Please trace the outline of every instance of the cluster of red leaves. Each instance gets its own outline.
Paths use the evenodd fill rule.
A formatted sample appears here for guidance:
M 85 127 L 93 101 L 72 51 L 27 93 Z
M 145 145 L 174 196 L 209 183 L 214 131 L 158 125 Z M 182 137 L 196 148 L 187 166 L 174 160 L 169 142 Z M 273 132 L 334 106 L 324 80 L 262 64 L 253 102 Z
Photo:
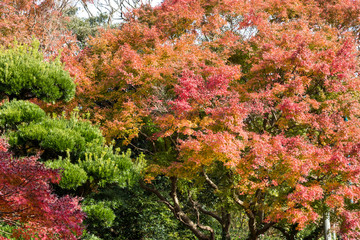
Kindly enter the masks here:
M 68 196 L 60 198 L 51 193 L 50 183 L 56 183 L 61 179 L 56 171 L 48 169 L 41 163 L 37 161 L 37 157 L 14 158 L 11 153 L 7 151 L 8 146 L 4 139 L 0 139 L 0 217 L 2 222 L 14 226 L 13 237 L 17 238 L 32 239 L 75 239 L 82 234 L 83 228 L 82 222 L 85 216 L 80 207 L 78 198 L 72 198 Z

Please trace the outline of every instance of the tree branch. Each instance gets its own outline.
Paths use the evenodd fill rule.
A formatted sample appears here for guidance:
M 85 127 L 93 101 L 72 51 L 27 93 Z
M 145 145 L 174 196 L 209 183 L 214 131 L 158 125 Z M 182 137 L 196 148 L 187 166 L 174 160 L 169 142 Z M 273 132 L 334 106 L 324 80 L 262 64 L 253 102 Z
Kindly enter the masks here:
M 174 209 L 174 208 L 168 200 L 156 189 L 146 186 L 144 182 L 141 179 L 139 182 L 141 187 L 144 189 L 153 193 L 159 198 L 161 202 L 168 206 L 168 207 L 172 212 Z
M 180 202 L 177 195 L 177 178 L 175 177 L 170 177 L 171 185 L 171 187 L 170 196 L 173 202 L 173 204 L 172 204 L 156 189 L 146 186 L 144 182 L 140 179 L 140 186 L 144 189 L 149 191 L 155 194 L 160 200 L 162 202 L 171 210 L 176 218 L 190 229 L 198 239 L 203 240 L 215 240 L 214 234 L 214 230 L 210 227 L 209 226 L 205 226 L 199 223 L 197 224 L 192 221 L 189 217 L 182 209 L 180 205 Z M 204 233 L 199 229 L 205 230 L 210 232 L 210 235 Z
M 205 210 L 198 202 L 192 199 L 191 194 L 189 194 L 189 199 L 192 204 L 194 208 L 198 210 L 204 214 L 208 215 L 214 218 L 221 224 L 223 223 L 223 219 L 215 213 L 210 211 Z
M 206 173 L 204 168 L 203 167 L 202 172 L 203 174 L 207 183 L 213 188 L 216 190 L 218 190 L 218 186 L 210 179 Z

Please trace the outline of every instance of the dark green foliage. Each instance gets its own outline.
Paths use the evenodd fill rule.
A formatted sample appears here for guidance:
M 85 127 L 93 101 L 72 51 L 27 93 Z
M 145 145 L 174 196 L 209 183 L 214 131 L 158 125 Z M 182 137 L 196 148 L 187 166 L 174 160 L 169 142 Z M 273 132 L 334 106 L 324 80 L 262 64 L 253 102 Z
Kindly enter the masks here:
M 9 133 L 9 143 L 13 146 L 22 149 L 25 147 L 30 147 L 38 149 L 40 148 L 45 150 L 45 158 L 57 158 L 56 155 L 63 155 L 64 157 L 66 151 L 70 150 L 74 159 L 78 158 L 81 153 L 85 151 L 86 144 L 90 142 L 97 141 L 101 146 L 104 142 L 104 139 L 100 130 L 98 127 L 94 126 L 89 122 L 80 120 L 75 114 L 69 119 L 61 117 L 52 118 L 48 117 L 39 122 L 31 122 L 28 124 L 19 126 L 17 131 Z
M 112 145 L 107 146 L 99 128 L 86 121 L 82 120 L 76 113 L 72 114 L 68 120 L 65 116 L 59 117 L 52 117 L 47 116 L 34 104 L 22 101 L 13 101 L 0 108 L 0 114 L 21 117 L 10 117 L 2 118 L 2 124 L 4 132 L 8 137 L 12 147 L 17 155 L 22 155 L 35 154 L 41 151 L 41 158 L 49 168 L 59 169 L 61 176 L 61 180 L 58 186 L 54 186 L 59 195 L 71 194 L 84 197 L 84 210 L 88 216 L 89 229 L 101 229 L 107 232 L 116 220 L 116 215 L 115 211 L 119 206 L 119 201 L 104 201 L 100 199 L 92 199 L 93 192 L 100 193 L 110 188 L 128 187 L 135 182 L 137 182 L 139 173 L 144 163 L 143 156 L 140 156 L 135 164 L 131 160 L 131 151 L 129 150 L 125 153 L 120 153 L 120 149 L 114 150 Z M 91 232 L 85 235 L 87 239 L 101 239 L 94 235 Z M 31 115 L 31 109 L 36 109 L 34 110 L 41 113 Z M 22 117 L 26 113 L 32 117 Z M 103 233 L 98 236 L 103 237 Z M 39 115 L 43 117 L 34 117 Z
M 82 236 L 82 238 L 80 239 L 85 240 L 102 240 L 102 239 L 92 234 L 86 233 Z
M 105 141 L 99 128 L 88 121 L 80 119 L 76 113 L 72 114 L 68 120 L 65 116 L 51 118 L 44 113 L 37 105 L 23 101 L 13 101 L 0 108 L 0 115 L 8 115 L 17 117 L 10 117 L 2 118 L 1 123 L 14 152 L 18 155 L 36 154 L 40 150 L 42 151 L 41 158 L 44 161 L 50 161 L 47 165 L 52 168 L 57 169 L 61 169 L 62 175 L 62 179 L 60 183 L 60 188 L 76 190 L 79 187 L 85 185 L 85 192 L 89 192 L 96 186 L 104 187 L 108 184 L 117 184 L 121 186 L 125 186 L 131 183 L 131 179 L 136 179 L 135 176 L 139 170 L 135 168 L 130 156 L 132 152 L 128 151 L 125 155 L 118 149 L 114 151 L 113 147 L 105 145 Z M 35 114 L 28 113 L 31 109 L 35 109 Z M 32 117 L 20 117 L 26 113 Z M 16 126 L 16 122 L 21 124 Z
M 86 222 L 88 231 L 87 235 L 92 236 L 96 236 L 104 240 L 137 240 L 141 239 L 148 240 L 166 240 L 170 239 L 177 240 L 194 240 L 193 234 L 174 218 L 173 215 L 163 204 L 156 201 L 156 197 L 144 191 L 137 185 L 130 186 L 132 187 L 122 188 L 115 186 L 109 187 L 91 195 L 89 198 L 85 199 L 83 204 L 88 205 L 100 202 L 113 211 L 116 217 L 111 226 L 105 227 L 97 226 L 97 218 L 87 217 Z
M 60 170 L 61 178 L 59 185 L 61 188 L 66 189 L 70 189 L 75 190 L 86 182 L 88 178 L 86 171 L 78 165 L 77 164 L 73 164 L 71 163 L 69 158 L 63 159 L 60 157 L 58 160 L 46 162 L 46 166 L 53 169 L 58 169 Z
M 81 191 L 87 193 L 92 190 L 92 188 L 105 187 L 110 184 L 115 184 L 119 186 L 127 186 L 135 181 L 138 171 L 130 158 L 131 152 L 129 151 L 125 154 L 118 151 L 113 151 L 112 146 L 107 146 L 103 144 L 99 144 L 96 142 L 86 143 L 86 147 L 84 151 L 74 163 L 71 162 L 70 152 L 68 152 L 68 156 L 64 160 L 61 156 L 58 160 L 53 161 L 49 161 L 45 164 L 52 169 L 60 169 L 61 173 L 61 180 L 59 186 L 63 189 L 70 189 L 75 190 L 79 187 L 83 186 Z M 91 189 L 85 189 L 90 187 Z
M 99 28 L 107 25 L 107 21 L 108 17 L 105 13 L 101 13 L 97 16 L 86 18 L 80 18 L 76 16 L 77 8 L 70 8 L 64 13 L 71 18 L 70 19 L 70 20 L 67 24 L 67 28 L 75 34 L 79 43 L 80 47 L 84 47 L 86 44 L 86 42 L 90 36 L 95 36 L 98 32 Z
M 13 48 L 7 49 L 3 47 L 0 48 L 0 92 L 3 97 L 5 95 L 11 99 L 16 98 L 26 99 L 37 98 L 49 102 L 61 100 L 69 101 L 75 95 L 75 85 L 68 72 L 63 69 L 63 66 L 59 59 L 49 62 L 44 60 L 42 53 L 38 51 L 39 47 L 39 43 L 34 41 L 31 47 L 27 46 L 21 46 L 15 43 Z
M 130 157 L 131 153 L 129 150 L 126 154 L 120 154 L 119 151 L 114 152 L 111 145 L 110 147 L 92 143 L 88 144 L 83 158 L 79 161 L 79 165 L 89 174 L 90 178 L 90 182 L 94 182 L 98 185 L 102 187 L 110 183 L 116 183 L 122 186 L 126 186 L 133 173 L 133 164 Z
M 15 129 L 22 123 L 27 123 L 32 122 L 36 123 L 45 118 L 46 114 L 40 107 L 34 104 L 27 101 L 19 100 L 14 100 L 10 102 L 4 102 L 0 107 L 0 129 Z
M 115 220 L 116 216 L 113 211 L 110 207 L 106 206 L 104 202 L 99 202 L 89 201 L 83 208 L 84 211 L 87 215 L 87 219 L 93 223 L 92 227 L 96 228 L 98 227 L 103 228 L 107 228 L 111 226 L 112 226 L 114 220 Z

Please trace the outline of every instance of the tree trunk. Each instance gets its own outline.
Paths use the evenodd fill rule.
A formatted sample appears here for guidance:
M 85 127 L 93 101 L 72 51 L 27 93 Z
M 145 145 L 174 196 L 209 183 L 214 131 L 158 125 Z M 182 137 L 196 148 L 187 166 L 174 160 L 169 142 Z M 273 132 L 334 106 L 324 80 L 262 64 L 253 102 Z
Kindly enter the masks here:
M 330 219 L 330 214 L 328 211 L 324 213 L 324 239 L 326 240 L 330 240 L 332 239 L 330 227 L 331 226 Z
M 230 231 L 231 219 L 231 215 L 229 214 L 225 214 L 225 217 L 223 214 L 223 220 L 224 222 L 222 224 L 222 240 L 231 240 Z
M 255 233 L 250 233 L 247 239 L 248 240 L 257 240 L 259 235 Z
M 249 228 L 250 232 L 248 237 L 247 240 L 255 240 L 257 239 L 259 234 L 258 233 L 256 225 L 256 221 L 255 218 L 251 217 L 248 215 L 249 218 L 248 223 Z

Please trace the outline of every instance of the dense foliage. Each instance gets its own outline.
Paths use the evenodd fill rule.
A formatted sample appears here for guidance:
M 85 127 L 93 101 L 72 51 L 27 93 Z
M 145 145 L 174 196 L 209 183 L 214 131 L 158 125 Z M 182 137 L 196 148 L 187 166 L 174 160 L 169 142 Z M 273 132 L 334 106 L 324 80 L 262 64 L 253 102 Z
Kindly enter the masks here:
M 85 197 L 83 205 L 88 225 L 84 239 L 123 239 L 160 238 L 161 234 L 175 238 L 196 238 L 205 240 L 241 238 L 252 240 L 264 235 L 277 239 L 319 239 L 325 221 L 332 221 L 331 231 L 345 239 L 358 239 L 360 235 L 360 194 L 359 43 L 360 0 L 166 0 L 159 6 L 142 5 L 122 16 L 122 22 L 115 28 L 100 28 L 106 25 L 102 18 L 66 20 L 53 1 L 47 0 L 40 3 L 7 1 L 0 5 L 0 31 L 4 33 L 0 40 L 6 46 L 0 55 L 0 92 L 10 98 L 32 98 L 39 106 L 23 101 L 4 102 L 0 107 L 0 129 L 9 139 L 12 151 L 19 156 L 38 153 L 47 166 L 59 170 L 63 178 L 54 188 L 59 195 L 71 194 Z M 19 23 L 18 34 L 20 43 L 29 42 L 29 26 L 33 25 L 46 56 L 57 55 L 52 38 L 64 44 L 64 36 L 74 39 L 69 30 L 78 34 L 83 50 L 63 45 L 65 49 L 59 61 L 43 60 L 37 48 L 16 47 L 9 49 L 9 41 L 15 33 L 14 26 L 8 23 L 15 20 Z M 161 233 L 147 229 L 143 224 L 152 221 L 151 210 L 162 217 L 162 221 L 153 221 L 157 228 L 168 225 Z M 45 31 L 46 24 L 55 22 L 48 13 L 61 14 L 55 25 L 64 31 Z M 73 101 L 48 104 L 56 100 L 70 100 L 74 93 L 74 85 L 69 76 L 75 77 L 77 90 Z M 70 113 L 49 117 L 51 112 L 61 113 L 64 109 Z M 80 118 L 78 112 L 87 116 L 90 121 Z M 156 198 L 164 205 L 151 204 Z M 125 153 L 120 152 L 128 147 L 132 150 Z M 34 17 L 45 20 L 38 24 Z M 25 65 L 16 59 L 26 59 Z
M 24 46 L 20 46 L 16 44 L 11 49 L 0 48 L 0 92 L 4 95 L 11 99 L 16 98 L 26 99 L 37 98 L 49 102 L 61 100 L 69 101 L 75 95 L 75 85 L 68 72 L 64 70 L 62 65 L 59 59 L 49 62 L 45 62 L 42 54 L 39 50 L 39 44 L 34 41 L 32 47 Z
M 0 126 L 1 130 L 10 129 L 17 129 L 21 123 L 38 122 L 43 119 L 44 119 L 46 115 L 44 111 L 38 106 L 32 103 L 26 101 L 18 100 L 14 100 L 10 102 L 3 102 L 0 108 L 1 116 L 0 121 Z
M 89 41 L 89 45 L 79 57 L 80 69 L 86 68 L 76 101 L 91 114 L 92 119 L 102 125 L 107 137 L 117 139 L 119 144 L 130 144 L 134 150 L 148 154 L 149 163 L 145 177 L 148 184 L 159 175 L 169 176 L 169 198 L 150 185 L 143 184 L 144 188 L 152 192 L 200 239 L 217 239 L 215 228 L 221 227 L 223 239 L 230 239 L 231 217 L 237 211 L 245 211 L 248 217 L 249 239 L 255 239 L 275 227 L 286 237 L 295 238 L 303 228 L 311 227 L 310 237 L 316 237 L 322 225 L 324 213 L 330 212 L 332 221 L 338 224 L 335 230 L 344 237 L 356 239 L 358 235 L 358 208 L 356 203 L 359 196 L 358 153 L 358 89 L 358 21 L 360 1 L 324 1 L 320 0 L 298 1 L 176 1 L 170 0 L 155 8 L 146 5 L 128 15 L 128 20 L 118 29 L 109 29 Z M 203 215 L 214 218 L 218 223 L 202 223 Z M 186 196 L 181 204 L 180 195 Z
M 35 36 L 39 40 L 44 51 L 48 54 L 57 54 L 59 49 L 73 51 L 77 51 L 75 36 L 65 27 L 67 20 L 63 13 L 68 7 L 68 3 L 73 1 L 61 0 L 45 0 L 40 2 L 36 2 L 28 0 L 3 0 L 0 4 L 0 44 L 4 46 L 11 45 L 14 40 L 20 41 L 21 43 L 30 44 Z
M 37 105 L 28 101 L 20 100 L 4 100 L 0 106 L 0 129 L 9 141 L 12 153 L 1 154 L 1 161 L 4 161 L 2 172 L 3 185 L 0 197 L 3 201 L 1 213 L 2 218 L 2 228 L 8 237 L 44 239 L 75 239 L 83 234 L 84 226 L 82 222 L 86 212 L 88 216 L 85 224 L 92 221 L 92 208 L 83 206 L 83 213 L 78 203 L 79 199 L 90 201 L 92 192 L 100 192 L 110 186 L 124 187 L 133 184 L 140 169 L 133 165 L 129 151 L 125 154 L 113 150 L 112 146 L 106 145 L 100 129 L 89 122 L 80 118 L 76 112 L 72 113 L 70 117 L 62 116 L 49 116 Z M 55 64 L 46 63 L 37 48 L 15 45 L 15 47 L 7 49 L 1 54 L 10 54 L 11 58 L 5 59 L 0 67 L 0 71 L 5 73 L 12 72 L 4 77 L 4 87 L 0 92 L 10 99 L 15 98 L 45 100 L 59 100 L 62 96 L 73 97 L 68 93 L 74 92 L 74 83 L 59 61 Z M 115 218 L 113 211 L 99 202 L 96 209 L 100 213 L 108 213 Z M 51 193 L 50 180 L 55 188 L 55 193 L 64 197 L 58 198 Z M 96 215 L 94 224 L 100 224 L 102 220 Z M 17 92 L 16 84 L 21 85 L 22 89 Z M 109 221 L 106 226 L 111 226 L 113 221 Z M 78 196 L 78 198 L 71 197 L 67 195 Z M 46 166 L 56 170 L 47 169 Z M 18 160 L 11 156 L 17 156 Z
M 7 152 L 8 144 L 2 139 L 0 139 L 0 181 L 1 189 L 0 204 L 1 222 L 16 226 L 12 236 L 18 239 L 32 237 L 38 239 L 75 239 L 82 234 L 84 214 L 81 210 L 79 203 L 79 199 L 66 196 L 59 198 L 51 193 L 50 183 L 55 183 L 59 181 L 59 176 L 57 172 L 52 170 L 46 169 L 43 164 L 37 161 L 37 157 L 14 158 L 11 152 Z
M 10 146 L 16 155 L 23 156 L 29 154 L 35 154 L 41 151 L 39 156 L 45 165 L 53 169 L 59 169 L 61 174 L 58 193 L 62 195 L 68 193 L 86 197 L 93 192 L 98 192 L 107 187 L 116 184 L 117 186 L 124 187 L 136 181 L 136 175 L 139 170 L 132 163 L 129 152 L 125 154 L 113 149 L 112 146 L 108 146 L 104 144 L 104 139 L 98 127 L 92 125 L 87 121 L 81 119 L 74 113 L 68 120 L 64 117 L 56 117 L 52 118 L 46 115 L 42 110 L 32 103 L 15 100 L 4 104 L 0 107 L 0 115 L 5 116 L 3 120 L 3 126 L 7 126 L 4 130 L 9 139 Z M 110 211 L 112 215 L 114 214 L 111 209 L 104 207 L 100 201 L 95 209 L 106 213 Z M 91 219 L 93 215 L 90 214 L 94 208 L 85 207 L 84 211 L 89 214 L 87 219 Z M 30 110 L 37 110 L 30 113 Z M 12 127 L 16 123 L 16 128 Z

